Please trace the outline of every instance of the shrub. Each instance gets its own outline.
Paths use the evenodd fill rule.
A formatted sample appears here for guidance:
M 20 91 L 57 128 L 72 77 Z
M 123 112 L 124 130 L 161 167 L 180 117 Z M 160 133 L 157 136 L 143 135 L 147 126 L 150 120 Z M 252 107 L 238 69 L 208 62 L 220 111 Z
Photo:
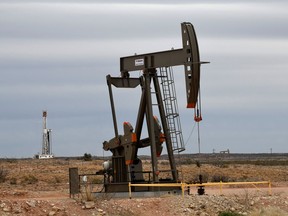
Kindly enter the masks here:
M 284 211 L 277 207 L 266 207 L 268 208 L 258 209 L 253 211 L 250 215 L 253 216 L 283 216 L 287 215 L 287 212 Z
M 95 178 L 94 177 L 91 181 L 92 184 L 103 184 L 103 179 Z
M 17 179 L 14 177 L 10 179 L 10 184 L 12 185 L 16 185 L 17 183 Z
M 180 164 L 183 165 L 188 165 L 195 164 L 195 161 L 189 158 L 187 159 L 183 159 L 185 160 L 181 159 L 180 162 Z
M 220 182 L 220 181 L 224 182 L 228 182 L 229 178 L 228 176 L 218 175 L 213 175 L 211 178 L 211 182 Z
M 191 177 L 193 178 L 189 180 L 189 182 L 194 183 L 199 183 L 200 182 L 199 175 L 200 174 L 198 174 Z M 202 177 L 202 183 L 208 182 L 209 177 L 208 173 L 203 172 L 201 173 Z
M 85 153 L 83 157 L 83 160 L 86 161 L 91 161 L 92 159 L 92 155 L 87 153 Z
M 57 183 L 61 183 L 61 178 L 57 176 L 54 176 L 54 182 Z
M 24 176 L 24 177 L 21 181 L 22 184 L 33 184 L 38 182 L 38 180 L 34 175 L 28 174 L 30 175 Z
M 167 160 L 163 161 L 165 160 L 159 162 L 161 163 L 159 164 L 164 165 L 169 165 L 169 161 L 165 161 Z
M 16 163 L 19 162 L 15 159 L 6 159 L 6 162 L 11 163 Z
M 0 183 L 1 183 L 5 182 L 8 174 L 8 171 L 3 169 L 0 169 Z
M 242 215 L 237 213 L 231 212 L 221 212 L 220 214 L 219 212 L 219 216 L 242 216 Z

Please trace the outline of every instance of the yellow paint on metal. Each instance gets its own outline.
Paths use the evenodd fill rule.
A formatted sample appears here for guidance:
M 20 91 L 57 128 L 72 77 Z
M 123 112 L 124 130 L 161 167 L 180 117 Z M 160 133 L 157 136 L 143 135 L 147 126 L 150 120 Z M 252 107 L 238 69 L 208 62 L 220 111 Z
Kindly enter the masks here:
M 190 187 L 209 186 L 220 186 L 220 192 L 222 195 L 222 190 L 224 185 L 251 185 L 255 187 L 257 190 L 256 184 L 268 184 L 269 191 L 269 195 L 272 195 L 271 184 L 271 182 L 269 181 L 250 182 L 225 182 L 219 181 L 221 182 L 207 183 L 201 183 L 203 184 L 198 183 L 194 184 L 180 183 L 166 183 L 138 184 L 134 184 L 129 182 L 128 187 L 129 185 L 129 197 L 131 198 L 132 196 L 131 187 L 146 187 L 144 186 L 153 187 L 181 187 L 182 192 L 182 196 L 184 199 L 184 196 L 185 188 Z

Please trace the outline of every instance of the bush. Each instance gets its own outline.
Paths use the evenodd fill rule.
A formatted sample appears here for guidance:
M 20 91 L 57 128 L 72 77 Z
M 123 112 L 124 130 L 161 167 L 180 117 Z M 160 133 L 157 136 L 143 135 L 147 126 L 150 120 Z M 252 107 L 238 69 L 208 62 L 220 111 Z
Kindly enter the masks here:
M 54 176 L 54 183 L 61 183 L 61 178 L 57 176 Z
M 19 162 L 15 159 L 6 159 L 6 162 L 11 163 L 16 163 Z
M 103 179 L 101 178 L 102 179 L 98 178 L 93 178 L 92 180 L 91 178 L 91 183 L 94 184 L 103 184 Z
M 208 173 L 203 172 L 201 173 L 202 177 L 202 183 L 208 182 L 209 177 Z M 200 181 L 198 173 L 197 175 L 195 175 L 191 178 L 193 179 L 189 179 L 189 182 L 194 183 L 199 183 Z
M 10 179 L 10 184 L 12 185 L 16 185 L 17 183 L 17 179 L 14 177 Z
M 28 174 L 30 175 L 25 176 L 21 181 L 22 184 L 33 184 L 38 182 L 38 180 L 34 175 Z
M 85 153 L 83 157 L 83 160 L 86 161 L 91 161 L 92 159 L 92 155 L 87 153 Z
M 220 214 L 219 212 L 219 216 L 242 216 L 242 215 L 237 213 L 231 212 L 221 212 Z
M 2 183 L 6 181 L 6 178 L 8 174 L 8 171 L 3 169 L 0 169 L 0 183 Z
M 267 207 L 263 209 L 258 209 L 253 211 L 250 215 L 253 216 L 286 216 L 287 214 L 288 213 L 284 211 L 277 207 Z
M 211 182 L 220 182 L 220 181 L 224 182 L 228 182 L 229 181 L 229 177 L 228 176 L 218 175 L 213 175 L 211 178 Z

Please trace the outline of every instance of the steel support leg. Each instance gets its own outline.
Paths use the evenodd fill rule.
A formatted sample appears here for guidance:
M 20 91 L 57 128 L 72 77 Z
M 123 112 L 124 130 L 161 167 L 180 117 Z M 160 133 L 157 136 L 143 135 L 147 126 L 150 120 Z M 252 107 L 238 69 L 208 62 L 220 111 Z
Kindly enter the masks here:
M 169 159 L 172 176 L 174 181 L 177 181 L 178 177 L 177 178 L 177 173 L 175 161 L 173 153 L 171 137 L 170 135 L 168 126 L 165 114 L 164 106 L 159 83 L 158 79 L 155 75 L 153 78 L 154 86 L 156 94 L 157 101 L 160 115 L 161 120 L 163 129 L 165 135 L 165 139 L 167 151 Z
M 110 79 L 110 75 L 109 75 L 105 78 L 107 79 L 107 83 L 108 87 L 110 100 L 112 115 L 113 120 L 114 128 L 115 137 L 118 137 L 118 130 L 116 116 L 115 107 L 113 97 L 112 89 Z
M 152 166 L 153 178 L 153 182 L 158 182 L 158 166 L 156 150 L 156 144 L 154 126 L 154 121 L 152 105 L 151 90 L 151 85 L 150 87 L 151 82 L 151 78 L 148 71 L 146 71 L 144 72 L 145 84 L 145 90 L 143 91 L 146 91 L 146 118 L 148 131 L 151 144 L 151 148 Z

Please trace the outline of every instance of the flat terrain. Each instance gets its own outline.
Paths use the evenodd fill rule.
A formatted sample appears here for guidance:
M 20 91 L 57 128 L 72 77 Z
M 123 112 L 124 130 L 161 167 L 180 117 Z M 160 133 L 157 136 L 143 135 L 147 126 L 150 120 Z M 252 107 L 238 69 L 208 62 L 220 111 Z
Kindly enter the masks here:
M 198 181 L 198 174 L 202 175 L 204 180 L 208 182 L 217 182 L 221 180 L 225 182 L 272 181 L 272 195 L 269 195 L 268 185 L 262 185 L 257 189 L 252 186 L 224 186 L 222 192 L 218 187 L 206 187 L 206 194 L 202 196 L 197 195 L 197 188 L 191 188 L 190 196 L 186 193 L 184 197 L 177 195 L 164 195 L 152 198 L 114 198 L 112 194 L 102 194 L 98 199 L 91 196 L 89 191 L 99 191 L 103 188 L 101 184 L 102 176 L 88 178 L 88 182 L 93 184 L 81 188 L 81 193 L 73 198 L 69 198 L 69 168 L 76 166 L 79 170 L 79 174 L 93 174 L 102 168 L 103 160 L 97 159 L 86 161 L 74 159 L 53 159 L 47 160 L 25 159 L 0 159 L 0 215 L 126 215 L 141 215 L 146 216 L 155 214 L 159 215 L 217 215 L 221 212 L 233 212 L 242 215 L 288 215 L 288 175 L 287 156 L 253 156 L 245 157 L 238 155 L 233 157 L 213 156 L 192 157 L 188 155 L 181 157 L 181 163 L 177 161 L 182 182 L 192 183 Z M 159 160 L 159 170 L 168 170 L 168 160 L 164 157 Z M 144 170 L 150 170 L 150 160 L 144 157 L 143 162 Z M 203 162 L 200 167 L 196 165 L 198 160 Z

